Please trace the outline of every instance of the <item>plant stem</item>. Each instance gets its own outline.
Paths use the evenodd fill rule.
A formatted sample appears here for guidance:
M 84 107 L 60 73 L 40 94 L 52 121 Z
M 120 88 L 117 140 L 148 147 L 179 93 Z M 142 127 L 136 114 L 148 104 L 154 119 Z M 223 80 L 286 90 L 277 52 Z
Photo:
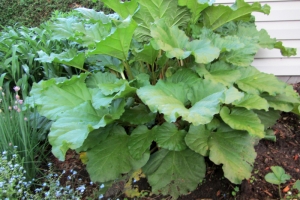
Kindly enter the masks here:
M 125 70 L 130 81 L 131 80 L 134 78 L 130 68 L 127 62 L 123 61 L 122 61 L 125 68 Z
M 282 199 L 281 189 L 280 188 L 280 183 L 278 186 L 280 199 Z
M 123 72 L 119 73 L 121 74 L 122 79 L 126 80 L 126 78 Z
M 180 59 L 180 66 L 183 66 L 184 64 L 182 59 Z

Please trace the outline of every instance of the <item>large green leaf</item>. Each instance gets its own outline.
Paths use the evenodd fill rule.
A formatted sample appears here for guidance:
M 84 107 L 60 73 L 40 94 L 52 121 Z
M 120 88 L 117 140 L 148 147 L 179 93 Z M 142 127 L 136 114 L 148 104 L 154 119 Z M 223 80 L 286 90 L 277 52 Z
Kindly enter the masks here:
M 220 55 L 220 60 L 224 60 L 229 63 L 239 66 L 246 67 L 250 66 L 254 59 L 255 54 L 257 53 L 259 49 L 259 45 L 253 40 L 249 38 L 244 37 L 239 39 L 242 40 L 245 46 L 242 48 L 233 50 L 229 52 L 225 52 Z
M 132 0 L 128 2 L 122 2 L 119 0 L 101 0 L 105 5 L 113 10 L 117 13 L 124 19 L 128 17 L 130 15 L 132 16 L 135 12 L 138 7 L 137 0 Z
M 178 130 L 178 129 L 175 124 L 166 122 L 160 126 L 156 127 L 153 131 L 155 131 L 155 141 L 157 142 L 158 146 L 163 148 L 166 149 L 174 151 L 181 151 L 187 148 L 186 144 L 185 143 L 184 138 L 186 134 L 186 131 L 184 130 Z
M 121 178 L 122 174 L 130 172 L 131 170 L 135 170 L 140 168 L 145 165 L 149 158 L 149 153 L 145 153 L 140 160 L 135 160 L 130 154 L 128 149 L 128 145 L 129 135 L 116 135 L 108 137 L 105 141 L 102 142 L 91 150 L 87 151 L 87 156 L 89 160 L 87 163 L 87 170 L 90 176 L 92 181 L 97 182 L 104 182 Z
M 221 100 L 222 94 L 226 89 L 223 85 L 218 83 L 212 82 L 209 80 L 203 79 L 199 79 L 192 87 L 190 91 L 189 91 L 187 95 L 192 104 L 193 105 L 202 100 L 212 95 L 212 101 L 216 102 L 214 104 Z M 215 97 L 217 99 L 213 100 Z M 209 109 L 209 107 L 206 108 Z
M 152 112 L 159 112 L 164 114 L 164 117 L 167 122 L 175 122 L 177 118 L 181 116 L 183 120 L 185 120 L 196 125 L 205 124 L 210 122 L 213 118 L 214 114 L 219 113 L 219 105 L 223 96 L 223 92 L 212 93 L 212 91 L 216 91 L 214 88 L 211 92 L 210 89 L 213 87 L 206 88 L 202 91 L 200 87 L 205 85 L 200 83 L 196 86 L 193 89 L 189 94 L 189 98 L 192 102 L 192 107 L 188 109 L 185 106 L 186 99 L 185 92 L 184 84 L 176 83 L 165 83 L 160 81 L 154 86 L 148 86 L 140 88 L 137 93 L 141 100 L 149 107 Z
M 256 155 L 254 148 L 254 139 L 247 134 L 246 132 L 230 130 L 225 131 L 220 130 L 217 132 L 212 132 L 205 128 L 202 124 L 201 126 L 191 126 L 189 131 L 185 139 L 189 147 L 196 152 L 206 156 L 208 153 L 210 159 L 216 164 L 223 164 L 224 176 L 232 182 L 236 184 L 241 184 L 242 180 L 250 177 L 253 165 Z
M 201 0 L 203 1 L 195 0 L 178 0 L 178 5 L 181 6 L 187 6 L 190 10 L 192 14 L 191 19 L 192 23 L 195 24 L 198 20 L 200 16 L 201 11 L 202 11 L 206 8 L 212 5 L 215 1 L 216 0 Z
M 212 6 L 209 7 L 203 11 L 204 23 L 206 27 L 214 30 L 226 23 L 237 19 L 242 18 L 245 20 L 249 20 L 252 12 L 261 12 L 265 14 L 269 14 L 271 8 L 267 5 L 261 6 L 260 3 L 256 2 L 250 5 L 242 0 L 237 0 L 233 6 L 229 7 L 224 5 Z
M 237 36 L 242 37 L 246 37 L 253 38 L 257 40 L 257 42 L 261 48 L 266 48 L 271 49 L 276 48 L 280 50 L 282 55 L 285 56 L 291 56 L 296 55 L 296 48 L 288 48 L 283 46 L 281 41 L 276 41 L 276 38 L 271 38 L 270 36 L 266 30 L 262 29 L 259 32 L 257 29 L 254 23 L 246 23 L 241 22 L 237 24 L 238 28 L 237 31 Z
M 111 21 L 107 16 L 103 18 L 102 17 L 96 22 L 92 24 L 90 22 L 77 18 L 73 17 L 65 18 L 59 18 L 50 25 L 51 29 L 54 33 L 52 39 L 62 40 L 65 39 L 75 41 L 83 46 L 92 48 L 98 42 L 106 38 L 111 32 L 112 26 Z M 100 13 L 101 16 L 104 13 Z
M 287 84 L 283 82 L 278 80 L 274 75 L 263 73 L 259 71 L 253 67 L 248 67 L 246 68 L 239 68 L 241 75 L 240 79 L 236 81 L 237 84 L 240 89 L 250 94 L 259 94 L 265 92 L 269 93 L 270 95 L 274 95 L 279 94 L 283 92 Z
M 192 150 L 202 155 L 203 156 L 208 156 L 209 150 L 208 141 L 211 136 L 211 132 L 205 128 L 205 125 L 195 126 L 191 125 L 189 129 L 189 131 L 185 138 L 185 141 L 188 147 Z
M 145 152 L 150 153 L 150 147 L 152 143 L 152 142 L 155 138 L 155 133 L 153 130 L 149 130 L 146 126 L 142 125 L 140 125 L 132 131 L 132 132 L 129 139 L 128 148 L 131 155 L 134 159 L 141 159 Z
M 224 122 L 230 126 L 231 128 L 239 130 L 244 130 L 248 131 L 250 135 L 255 136 L 262 138 L 264 137 L 264 126 L 261 122 L 257 115 L 251 110 L 249 110 L 242 108 L 232 108 L 231 111 L 228 107 L 224 106 L 220 111 L 220 115 Z
M 93 22 L 101 21 L 103 24 L 110 23 L 110 21 L 109 17 L 102 12 L 98 12 L 93 9 L 83 8 L 85 7 L 82 7 L 74 9 L 79 12 L 87 19 Z
M 155 49 L 159 50 L 160 49 L 166 51 L 166 56 L 169 58 L 173 58 L 175 57 L 179 59 L 184 59 L 193 54 L 197 63 L 208 63 L 212 61 L 217 58 L 218 58 L 220 51 L 218 48 L 212 46 L 209 40 L 194 40 L 189 43 L 189 38 L 185 34 L 185 32 L 181 30 L 176 26 L 169 26 L 162 20 L 151 27 L 151 36 L 154 38 L 151 41 L 151 43 Z
M 98 67 L 106 67 L 113 70 L 118 72 L 121 73 L 124 71 L 124 67 L 120 60 L 111 56 L 105 55 L 100 55 L 96 54 L 98 55 L 93 55 L 87 58 L 86 61 L 89 65 L 94 65 Z
M 129 49 L 133 34 L 134 31 L 137 25 L 131 18 L 132 17 L 128 17 L 119 25 L 113 33 L 105 38 L 106 39 L 101 41 L 97 43 L 96 44 L 96 48 L 88 51 L 89 56 L 90 55 L 95 54 L 104 54 L 112 56 L 120 59 L 124 61 L 127 59 Z
M 272 110 L 274 109 L 269 109 L 269 111 L 258 110 L 254 110 L 254 111 L 257 115 L 261 121 L 262 123 L 263 125 L 264 123 L 265 129 L 267 129 L 273 126 L 280 117 L 280 111 Z
M 150 33 L 150 28 L 152 23 L 156 23 L 157 20 L 164 19 L 170 27 L 175 25 L 180 27 L 185 25 L 189 22 L 190 18 L 190 14 L 187 8 L 177 6 L 177 0 L 139 0 L 138 2 L 140 6 L 139 10 L 135 14 L 133 17 L 135 21 L 139 24 L 135 32 L 135 38 L 139 41 L 147 41 L 151 38 Z
M 237 101 L 233 102 L 233 106 L 234 105 L 238 107 L 243 107 L 249 110 L 254 109 L 261 110 L 263 109 L 267 111 L 269 107 L 269 105 L 267 101 L 263 98 L 255 94 L 246 94 L 243 98 Z
M 153 65 L 153 64 L 157 58 L 158 54 L 159 51 L 154 49 L 152 45 L 150 44 L 145 44 L 143 49 L 141 50 L 137 50 L 133 51 L 134 56 L 135 54 L 135 59 L 138 61 L 142 61 L 147 63 Z
M 150 184 L 153 192 L 157 194 L 161 193 L 164 195 L 171 195 L 175 200 L 182 194 L 186 194 L 189 192 L 194 190 L 202 179 L 204 178 L 206 169 L 204 159 L 202 156 L 188 149 L 181 151 L 170 151 L 162 149 L 157 152 L 153 154 L 147 164 L 142 168 L 147 177 Z
M 292 111 L 294 107 L 294 103 L 299 103 L 299 99 L 297 98 L 292 97 L 294 96 L 283 94 L 279 94 L 275 96 L 273 96 L 266 94 L 262 94 L 261 97 L 267 100 L 270 107 L 274 108 L 276 110 L 285 111 L 283 112 L 288 112 Z
M 178 83 L 185 83 L 190 87 L 191 87 L 200 79 L 199 77 L 196 73 L 189 69 L 185 68 L 180 68 L 180 69 L 176 71 L 173 75 L 167 78 L 168 83 L 169 82 Z
M 140 125 L 154 121 L 155 117 L 156 117 L 156 113 L 152 113 L 144 104 L 139 104 L 133 107 L 125 108 L 125 111 L 121 117 L 120 120 L 132 124 L 136 125 Z
M 123 80 L 119 80 L 118 82 L 110 84 L 102 84 L 99 86 L 99 90 L 96 89 L 92 90 L 92 95 L 93 93 L 92 99 L 92 103 L 95 108 L 105 107 L 109 105 L 112 101 L 112 100 L 127 97 L 134 96 L 136 91 L 136 88 L 131 87 L 128 82 L 129 81 Z
M 70 49 L 69 51 L 63 52 L 59 54 L 52 53 L 49 55 L 43 51 L 39 51 L 38 50 L 39 58 L 34 59 L 41 62 L 43 62 L 50 63 L 55 62 L 68 65 L 71 66 L 81 69 L 83 69 L 83 67 L 85 59 L 85 54 L 81 52 L 76 52 L 78 51 L 74 49 Z
M 244 41 L 242 40 L 238 37 L 234 35 L 228 35 L 224 37 L 221 37 L 221 35 L 216 33 L 211 29 L 205 28 L 207 27 L 202 27 L 198 25 L 191 26 L 192 29 L 192 36 L 198 39 L 207 39 L 211 41 L 214 46 L 219 48 L 221 51 L 222 52 L 236 50 L 240 49 L 244 47 L 245 47 Z
M 30 93 L 31 97 L 27 101 L 36 105 L 39 113 L 49 119 L 54 120 L 63 115 L 67 111 L 72 109 L 78 106 L 86 101 L 91 100 L 92 97 L 89 91 L 84 82 L 86 78 L 87 74 L 82 74 L 79 76 L 74 76 L 70 79 L 60 79 L 62 78 L 55 79 L 51 79 L 46 81 L 42 81 L 37 84 L 34 84 L 31 92 Z
M 116 101 L 112 104 L 110 108 L 104 108 L 101 110 L 97 110 L 93 107 L 89 101 L 85 102 L 78 106 L 73 109 L 66 112 L 52 124 L 49 135 L 48 136 L 49 142 L 52 146 L 52 153 L 60 160 L 64 160 L 65 153 L 69 148 L 74 149 L 81 147 L 84 141 L 87 137 L 89 132 L 100 127 L 103 127 L 117 119 L 121 116 L 124 111 L 125 101 L 121 99 Z
M 231 64 L 226 63 L 223 61 L 217 61 L 212 64 L 196 66 L 194 68 L 197 73 L 201 76 L 204 76 L 205 78 L 218 83 L 221 83 L 226 86 L 230 86 L 231 85 L 241 77 L 240 71 L 236 69 L 236 67 L 229 65 Z
M 94 73 L 90 76 L 87 78 L 86 85 L 90 88 L 99 88 L 103 85 L 101 84 L 108 84 L 117 82 L 119 79 L 112 73 L 107 73 L 97 72 L 99 73 Z

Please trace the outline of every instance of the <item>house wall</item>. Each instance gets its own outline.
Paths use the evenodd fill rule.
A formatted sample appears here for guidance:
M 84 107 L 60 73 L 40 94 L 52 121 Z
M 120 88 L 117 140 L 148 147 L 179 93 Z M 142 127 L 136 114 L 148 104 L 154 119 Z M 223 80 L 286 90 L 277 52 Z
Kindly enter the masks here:
M 256 23 L 258 30 L 262 29 L 262 28 L 267 30 L 271 37 L 274 37 L 283 42 L 284 46 L 297 48 L 297 55 L 289 58 L 281 56 L 280 51 L 276 49 L 274 50 L 262 49 L 258 52 L 252 65 L 259 69 L 261 71 L 274 74 L 278 76 L 282 76 L 282 80 L 289 80 L 299 81 L 299 78 L 294 77 L 300 77 L 300 0 L 260 0 L 262 5 L 267 4 L 271 6 L 271 11 L 269 15 L 265 15 L 261 13 L 252 13 L 256 18 Z M 216 0 L 215 3 L 220 4 L 230 5 L 236 1 L 234 0 Z M 250 0 L 245 1 L 251 3 L 256 1 Z

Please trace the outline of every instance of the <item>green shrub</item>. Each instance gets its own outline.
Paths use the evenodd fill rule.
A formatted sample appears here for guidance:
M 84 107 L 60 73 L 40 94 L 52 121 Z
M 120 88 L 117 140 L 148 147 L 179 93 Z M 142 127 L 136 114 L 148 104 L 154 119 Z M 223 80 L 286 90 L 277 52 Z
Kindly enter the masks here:
M 131 174 L 142 168 L 155 194 L 171 195 L 175 198 L 195 189 L 205 175 L 206 169 L 204 158 L 206 156 L 216 164 L 223 164 L 224 176 L 236 185 L 250 177 L 256 154 L 254 147 L 256 140 L 265 138 L 268 128 L 275 123 L 281 111 L 289 112 L 300 105 L 299 95 L 292 88 L 272 75 L 260 72 L 251 65 L 255 55 L 260 48 L 278 48 L 284 56 L 296 55 L 296 49 L 283 47 L 282 43 L 270 37 L 265 30 L 257 30 L 251 12 L 269 13 L 271 8 L 267 5 L 262 6 L 258 3 L 249 4 L 239 0 L 231 7 L 223 5 L 212 5 L 213 1 L 149 0 L 128 1 L 121 3 L 117 0 L 103 0 L 106 6 L 116 11 L 117 14 L 106 15 L 102 12 L 81 8 L 77 10 L 83 17 L 73 17 L 59 18 L 50 25 L 56 40 L 67 40 L 78 44 L 82 48 L 55 54 L 43 53 L 39 61 L 59 62 L 88 72 L 69 78 L 62 77 L 34 83 L 27 104 L 36 105 L 39 113 L 53 121 L 48 138 L 55 156 L 64 161 L 67 149 L 75 149 L 87 165 L 87 169 L 93 182 L 107 182 L 120 179 L 126 173 Z
M 102 10 L 104 5 L 100 2 L 94 3 L 88 0 L 76 0 L 78 1 L 70 0 L 46 0 L 48 1 L 40 0 L 0 0 L 0 10 L 4 11 L 0 13 L 0 23 L 2 27 L 9 26 L 21 26 L 21 25 L 29 27 L 36 27 L 50 18 L 52 12 L 56 10 L 63 12 L 67 12 L 79 6 L 81 6 L 89 8 L 93 8 L 97 10 Z

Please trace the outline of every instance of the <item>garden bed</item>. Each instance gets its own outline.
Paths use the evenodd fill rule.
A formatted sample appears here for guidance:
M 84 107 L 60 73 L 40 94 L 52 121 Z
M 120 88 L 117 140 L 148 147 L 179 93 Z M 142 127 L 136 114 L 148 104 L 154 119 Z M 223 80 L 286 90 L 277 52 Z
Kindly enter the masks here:
M 284 168 L 287 174 L 291 175 L 292 178 L 284 184 L 281 185 L 281 190 L 284 190 L 283 195 L 287 195 L 287 191 L 293 194 L 297 191 L 291 189 L 296 180 L 300 180 L 300 120 L 297 115 L 290 113 L 282 113 L 280 118 L 272 128 L 276 136 L 276 142 L 265 140 L 261 140 L 255 148 L 257 155 L 252 173 L 251 178 L 243 181 L 242 185 L 234 185 L 223 176 L 222 166 L 217 166 L 207 159 L 207 167 L 205 179 L 194 191 L 187 195 L 179 197 L 180 200 L 221 199 L 239 199 L 243 200 L 252 199 L 279 199 L 278 187 L 265 181 L 264 176 L 271 171 L 270 166 L 280 166 Z M 85 192 L 85 198 L 91 195 L 96 185 L 91 184 L 84 166 L 81 162 L 78 155 L 73 151 L 69 151 L 64 162 L 59 161 L 53 157 L 52 161 L 58 170 L 65 170 L 68 172 L 75 170 L 79 172 L 79 177 L 82 179 L 80 184 L 84 183 L 88 186 Z M 126 196 L 122 193 L 124 193 L 125 182 L 117 182 L 106 193 L 104 199 L 113 199 L 118 198 L 123 200 Z M 147 183 L 146 179 L 142 179 L 139 181 L 135 182 L 133 188 L 137 188 L 141 191 L 140 195 L 144 196 L 140 199 L 160 199 L 167 198 L 169 197 L 156 196 L 145 196 L 149 190 L 150 192 L 150 187 Z M 294 85 L 295 90 L 300 91 L 300 83 Z M 64 176 L 67 177 L 68 173 Z

